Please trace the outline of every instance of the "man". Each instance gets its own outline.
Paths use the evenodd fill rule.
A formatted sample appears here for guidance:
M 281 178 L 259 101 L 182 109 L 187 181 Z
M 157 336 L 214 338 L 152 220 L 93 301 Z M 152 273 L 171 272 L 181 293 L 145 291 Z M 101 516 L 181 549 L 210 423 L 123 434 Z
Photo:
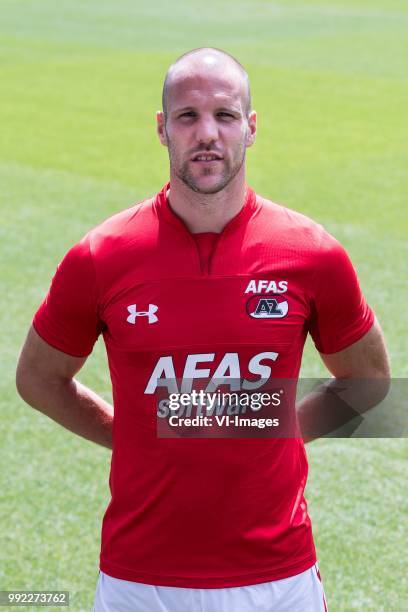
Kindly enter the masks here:
M 254 389 L 265 378 L 297 379 L 306 335 L 309 331 L 330 373 L 336 378 L 388 378 L 389 368 L 381 330 L 361 293 L 353 267 L 340 244 L 310 219 L 259 197 L 245 184 L 245 151 L 256 139 L 256 113 L 252 110 L 247 73 L 235 59 L 218 49 L 202 48 L 183 55 L 169 68 L 163 90 L 163 111 L 156 114 L 159 139 L 170 153 L 170 182 L 156 196 L 110 218 L 89 233 L 69 251 L 58 268 L 47 297 L 36 313 L 19 361 L 16 384 L 21 395 L 30 404 L 80 436 L 113 449 L 110 483 L 112 497 L 103 521 L 100 573 L 94 607 L 96 611 L 176 612 L 317 611 L 326 609 L 304 495 L 308 466 L 301 438 L 166 439 L 156 436 L 156 397 L 159 390 L 191 390 L 194 381 L 238 380 Z M 113 388 L 114 408 L 74 379 L 101 332 L 105 339 Z M 308 441 L 358 414 L 344 402 L 330 423 L 316 431 L 316 425 L 325 413 L 321 394 L 307 397 L 299 408 L 300 425 Z M 367 400 L 371 404 L 381 399 L 381 392 Z

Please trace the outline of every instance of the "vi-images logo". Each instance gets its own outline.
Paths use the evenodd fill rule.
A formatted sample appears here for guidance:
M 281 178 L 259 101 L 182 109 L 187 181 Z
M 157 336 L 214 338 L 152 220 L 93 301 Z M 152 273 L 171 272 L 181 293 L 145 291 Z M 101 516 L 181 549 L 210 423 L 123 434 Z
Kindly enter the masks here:
M 158 306 L 153 304 L 149 304 L 149 311 L 137 311 L 136 303 L 131 305 L 127 306 L 127 309 L 130 314 L 127 318 L 127 322 L 134 325 L 138 316 L 143 316 L 148 317 L 148 323 L 151 324 L 155 323 L 159 320 L 155 313 L 157 312 Z

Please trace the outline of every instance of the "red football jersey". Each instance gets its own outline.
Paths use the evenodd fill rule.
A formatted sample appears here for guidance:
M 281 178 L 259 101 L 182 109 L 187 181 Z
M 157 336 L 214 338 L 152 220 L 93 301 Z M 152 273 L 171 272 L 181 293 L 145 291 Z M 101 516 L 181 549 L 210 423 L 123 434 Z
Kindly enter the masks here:
M 91 231 L 66 254 L 55 275 L 47 296 L 33 319 L 34 328 L 47 343 L 75 357 L 88 355 L 101 332 L 105 341 L 113 389 L 114 408 L 113 449 L 110 479 L 111 499 L 103 520 L 100 568 L 115 578 L 151 584 L 198 588 L 234 587 L 280 579 L 305 571 L 316 562 L 311 526 L 304 494 L 308 468 L 303 442 L 298 438 L 170 439 L 156 437 L 155 393 L 171 375 L 179 381 L 230 373 L 238 379 L 266 373 L 272 378 L 298 378 L 304 341 L 309 331 L 319 352 L 334 353 L 359 340 L 371 327 L 374 317 L 360 290 L 355 271 L 343 247 L 319 225 L 304 216 L 262 198 L 247 188 L 244 206 L 217 237 L 208 233 L 194 237 L 170 208 L 166 198 L 167 184 L 158 195 L 112 217 Z

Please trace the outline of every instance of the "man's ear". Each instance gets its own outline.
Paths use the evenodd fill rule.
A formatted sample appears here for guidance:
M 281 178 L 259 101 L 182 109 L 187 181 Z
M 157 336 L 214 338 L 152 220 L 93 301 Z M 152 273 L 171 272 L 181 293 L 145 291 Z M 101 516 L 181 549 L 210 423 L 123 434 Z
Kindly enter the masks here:
M 157 131 L 160 141 L 163 146 L 167 146 L 167 136 L 165 126 L 165 116 L 163 111 L 157 111 L 156 115 L 157 127 Z
M 257 125 L 257 115 L 255 110 L 254 110 L 249 114 L 248 119 L 247 135 L 246 142 L 246 146 L 249 147 L 254 143 L 256 137 Z

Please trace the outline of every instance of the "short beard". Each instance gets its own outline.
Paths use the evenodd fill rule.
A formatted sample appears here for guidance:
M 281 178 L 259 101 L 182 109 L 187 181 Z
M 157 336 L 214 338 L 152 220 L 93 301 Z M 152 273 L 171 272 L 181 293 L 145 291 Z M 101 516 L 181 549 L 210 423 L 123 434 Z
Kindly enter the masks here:
M 207 188 L 203 188 L 198 185 L 196 177 L 190 172 L 188 162 L 184 163 L 181 168 L 180 173 L 177 173 L 178 178 L 182 180 L 185 185 L 197 193 L 206 194 L 215 194 L 223 190 L 235 177 L 241 169 L 245 159 L 245 150 L 239 162 L 233 165 L 227 164 L 224 169 L 217 183 L 211 187 Z
M 246 149 L 244 145 L 240 150 L 238 156 L 234 158 L 232 164 L 228 161 L 224 160 L 224 169 L 217 183 L 211 187 L 207 188 L 201 188 L 197 182 L 197 179 L 190 170 L 188 161 L 184 162 L 178 170 L 177 163 L 172 165 L 172 162 L 176 156 L 173 155 L 173 150 L 170 142 L 168 140 L 168 148 L 171 168 L 173 168 L 177 177 L 189 188 L 196 193 L 199 193 L 207 195 L 215 194 L 223 190 L 235 177 L 241 169 L 245 161 Z

